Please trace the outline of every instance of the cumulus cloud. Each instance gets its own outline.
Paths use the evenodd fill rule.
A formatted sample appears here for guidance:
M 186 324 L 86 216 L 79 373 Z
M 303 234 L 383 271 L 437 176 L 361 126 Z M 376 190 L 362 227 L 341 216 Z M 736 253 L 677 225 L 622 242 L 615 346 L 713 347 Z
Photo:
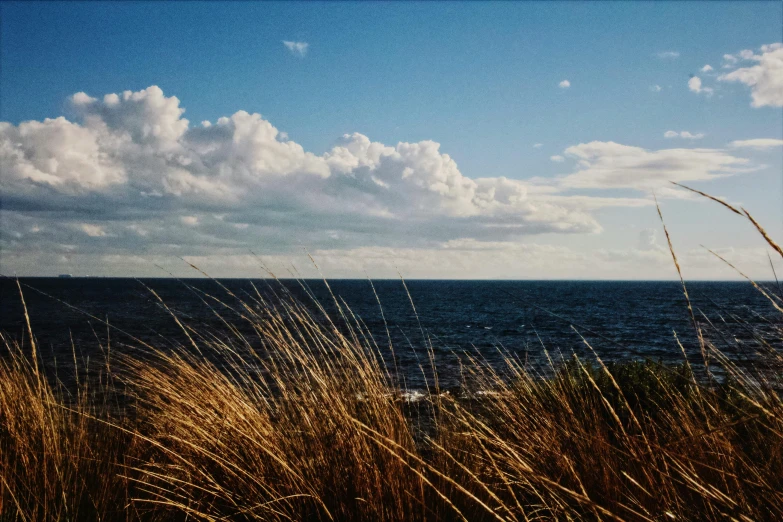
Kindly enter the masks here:
M 563 80 L 557 85 L 562 89 L 566 89 L 570 87 L 571 85 L 569 80 Z
M 726 63 L 724 67 L 731 68 L 743 61 L 755 62 L 755 65 L 739 68 L 719 76 L 718 80 L 724 82 L 739 82 L 751 88 L 752 107 L 762 107 L 766 106 L 783 107 L 783 43 L 774 43 L 761 46 L 759 50 L 760 54 L 745 49 L 736 55 L 725 55 Z
M 644 191 L 665 188 L 669 181 L 685 181 L 708 180 L 751 171 L 748 159 L 736 157 L 720 149 L 687 149 L 683 148 L 656 150 L 652 150 L 610 142 L 600 142 L 596 141 L 567 148 L 564 154 L 577 160 L 577 171 L 561 179 L 562 186 L 573 188 L 630 188 Z
M 701 72 L 708 72 L 713 71 L 713 67 L 711 65 L 707 64 L 700 69 Z
M 713 89 L 709 87 L 702 87 L 702 80 L 697 76 L 692 76 L 688 82 L 688 87 L 690 91 L 698 94 L 703 93 L 709 96 L 713 93 Z
M 304 57 L 308 51 L 309 45 L 307 42 L 291 41 L 283 41 L 284 46 L 293 54 L 300 57 Z
M 478 243 L 518 243 L 534 233 L 583 234 L 602 230 L 592 212 L 605 207 L 638 207 L 651 205 L 650 197 L 605 197 L 571 193 L 572 188 L 658 187 L 666 182 L 710 179 L 751 170 L 747 160 L 714 149 L 674 149 L 655 151 L 608 142 L 593 142 L 569 147 L 561 156 L 576 159 L 576 171 L 562 178 L 517 180 L 497 176 L 469 177 L 460 170 L 455 160 L 433 141 L 386 145 L 358 133 L 342 135 L 323 155 L 310 153 L 259 115 L 240 111 L 212 122 L 191 126 L 178 99 L 153 86 L 140 91 L 94 97 L 80 92 L 69 99 L 76 118 L 0 124 L 0 152 L 3 234 L 0 238 L 4 267 L 37 265 L 61 272 L 76 272 L 68 263 L 115 259 L 122 272 L 133 255 L 145 260 L 179 256 L 217 256 L 224 260 L 247 252 L 249 244 L 271 255 L 286 256 L 305 245 L 312 252 L 341 252 L 346 255 L 407 250 L 412 256 L 453 246 L 456 239 L 473 243 L 459 252 L 476 251 Z M 502 248 L 510 257 L 520 252 Z
M 758 139 L 740 140 L 731 141 L 730 147 L 735 148 L 749 148 L 759 150 L 781 147 L 783 146 L 783 139 L 763 138 Z
M 653 92 L 661 92 L 662 89 L 661 86 L 656 84 L 656 85 L 651 86 L 650 89 Z
M 5 190 L 31 193 L 41 187 L 62 193 L 74 195 L 91 191 L 104 191 L 113 185 L 125 183 L 127 177 L 123 166 L 103 150 L 105 137 L 99 130 L 85 127 L 68 121 L 62 117 L 41 122 L 33 121 L 24 122 L 17 126 L 0 121 L 0 169 L 3 173 L 3 183 Z
M 671 130 L 669 130 L 664 133 L 664 138 L 678 138 L 689 139 L 693 140 L 702 139 L 705 135 L 702 133 L 698 133 L 694 134 L 688 131 L 683 131 L 679 132 Z
M 563 156 L 559 155 L 552 155 L 554 156 L 550 156 L 550 160 L 554 162 L 561 163 L 565 161 L 565 159 Z
M 656 53 L 656 56 L 661 59 L 676 59 L 680 57 L 680 53 L 677 51 L 664 51 Z
M 426 245 L 466 236 L 498 241 L 538 233 L 591 233 L 601 230 L 591 211 L 604 206 L 636 206 L 640 202 L 621 198 L 575 198 L 554 194 L 559 189 L 547 184 L 496 177 L 471 178 L 462 173 L 453 158 L 434 141 L 385 145 L 358 133 L 343 135 L 328 152 L 318 155 L 306 151 L 258 114 L 243 111 L 191 127 L 178 100 L 154 86 L 140 91 L 94 97 L 80 92 L 69 99 L 76 119 L 59 118 L 13 124 L 0 122 L 0 152 L 4 222 L 21 221 L 12 232 L 25 236 L 34 224 L 42 228 L 35 242 L 23 241 L 4 246 L 4 252 L 45 247 L 55 253 L 63 249 L 62 237 L 74 237 L 73 230 L 101 240 L 70 246 L 87 253 L 99 247 L 105 255 L 120 255 L 136 249 L 163 254 L 246 248 L 249 242 L 284 251 L 300 244 L 315 248 L 334 243 L 345 246 L 416 243 Z
M 543 144 L 541 143 L 537 143 L 533 145 L 533 148 L 539 149 L 543 147 Z

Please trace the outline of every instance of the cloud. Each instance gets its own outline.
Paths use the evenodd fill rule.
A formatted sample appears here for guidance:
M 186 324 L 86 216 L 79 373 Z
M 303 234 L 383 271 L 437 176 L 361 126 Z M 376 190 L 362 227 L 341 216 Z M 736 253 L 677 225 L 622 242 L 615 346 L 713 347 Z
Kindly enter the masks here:
M 749 50 L 741 51 L 737 56 L 725 55 L 724 58 L 728 57 L 725 67 L 732 68 L 741 61 L 754 61 L 755 65 L 739 68 L 719 76 L 718 80 L 724 82 L 739 82 L 751 88 L 752 107 L 760 107 L 768 106 L 777 107 L 783 107 L 783 43 L 774 43 L 761 46 L 759 55 Z
M 12 124 L 0 122 L 0 167 L 2 171 L 3 224 L 11 223 L 1 246 L 5 252 L 49 251 L 59 255 L 123 255 L 141 250 L 151 255 L 200 255 L 213 251 L 229 252 L 246 251 L 249 242 L 275 252 L 286 252 L 305 244 L 309 248 L 407 245 L 425 247 L 460 237 L 473 237 L 488 241 L 504 241 L 540 233 L 595 233 L 602 229 L 591 212 L 599 207 L 647 204 L 630 198 L 572 197 L 558 194 L 553 184 L 488 176 L 474 179 L 463 174 L 454 159 L 434 141 L 402 142 L 392 146 L 376 142 L 361 134 L 345 134 L 325 154 L 310 153 L 259 115 L 240 111 L 207 124 L 190 126 L 178 99 L 153 86 L 140 91 L 94 97 L 81 93 L 69 98 L 75 119 L 58 118 Z M 33 224 L 42 230 L 33 237 L 29 232 Z
M 643 191 L 658 190 L 667 186 L 669 181 L 685 181 L 708 180 L 752 171 L 753 167 L 747 159 L 736 157 L 720 149 L 690 149 L 678 148 L 674 149 L 652 150 L 610 142 L 600 142 L 596 141 L 570 147 L 565 150 L 564 154 L 577 160 L 577 171 L 560 180 L 561 186 L 569 188 L 630 188 Z
M 103 237 L 108 236 L 103 227 L 97 225 L 84 223 L 78 226 L 85 234 L 91 237 Z
M 661 245 L 657 241 L 657 229 L 649 229 L 640 230 L 637 249 L 644 252 L 651 251 L 655 251 L 665 253 L 669 252 Z
M 454 159 L 433 141 L 378 143 L 359 133 L 342 135 L 324 154 L 314 154 L 288 138 L 262 116 L 241 111 L 206 124 L 191 126 L 178 99 L 153 86 L 141 91 L 94 97 L 81 93 L 70 98 L 74 119 L 57 118 L 13 124 L 0 122 L 0 167 L 2 171 L 2 270 L 38 266 L 40 272 L 76 272 L 74 263 L 84 263 L 92 274 L 106 273 L 105 260 L 112 259 L 114 273 L 137 273 L 141 262 L 189 256 L 219 260 L 216 275 L 223 273 L 253 245 L 282 261 L 305 247 L 340 261 L 361 254 L 356 264 L 391 251 L 421 259 L 445 248 L 460 252 L 453 263 L 489 244 L 504 244 L 492 252 L 507 260 L 524 254 L 510 244 L 525 243 L 535 234 L 588 234 L 602 231 L 593 213 L 607 207 L 640 207 L 652 205 L 651 197 L 573 194 L 574 187 L 654 189 L 665 196 L 665 182 L 711 179 L 752 170 L 750 162 L 723 150 L 703 149 L 648 150 L 610 142 L 592 142 L 569 147 L 561 156 L 576 159 L 576 171 L 560 178 L 518 180 L 498 176 L 470 177 L 462 173 Z M 523 250 L 546 256 L 548 246 Z M 492 261 L 493 270 L 511 274 Z
M 680 53 L 677 51 L 664 51 L 656 53 L 656 56 L 661 59 L 676 59 L 680 57 Z
M 533 145 L 533 148 L 539 149 L 543 147 L 543 144 L 541 143 L 537 143 Z
M 473 238 L 459 238 L 425 247 L 362 246 L 349 248 L 329 247 L 311 251 L 321 272 L 315 269 L 305 253 L 264 255 L 260 257 L 244 252 L 213 251 L 197 255 L 187 254 L 181 257 L 215 277 L 258 277 L 267 275 L 261 264 L 280 276 L 288 276 L 294 267 L 302 277 L 354 277 L 367 273 L 376 278 L 398 278 L 401 272 L 406 278 L 479 279 L 675 279 L 677 275 L 669 253 L 653 228 L 638 233 L 638 245 L 626 248 L 589 250 L 529 241 L 478 241 Z M 108 267 L 133 276 L 165 276 L 155 265 L 163 266 L 178 276 L 196 275 L 186 264 L 173 257 L 145 253 L 127 254 L 96 253 L 90 254 L 62 250 L 57 252 L 40 252 L 35 258 L 26 253 L 12 253 L 13 262 L 22 266 L 34 259 L 42 259 L 49 274 L 67 273 L 114 274 Z M 713 280 L 737 278 L 736 273 L 701 248 L 677 252 L 685 278 Z M 764 248 L 722 248 L 718 245 L 709 245 L 754 278 L 769 277 L 769 262 Z M 777 270 L 783 268 L 780 262 L 772 258 Z
M 688 131 L 684 131 L 678 132 L 671 130 L 669 130 L 664 133 L 664 138 L 677 138 L 677 137 L 685 139 L 689 139 L 693 140 L 702 139 L 705 135 L 702 133 L 693 134 Z
M 300 57 L 304 57 L 307 53 L 310 45 L 306 42 L 290 41 L 283 41 L 284 46 L 293 54 Z
M 708 72 L 713 71 L 713 67 L 711 65 L 707 64 L 700 69 L 701 72 Z
M 732 141 L 729 145 L 733 148 L 749 148 L 758 150 L 762 150 L 779 147 L 783 146 L 783 139 L 761 138 L 762 139 L 738 140 Z
M 566 89 L 570 87 L 571 85 L 569 80 L 563 80 L 557 85 L 562 89 Z
M 554 156 L 550 156 L 550 160 L 554 162 L 561 163 L 565 161 L 565 159 L 563 156 L 559 155 L 552 155 Z
M 87 128 L 59 117 L 55 119 L 46 119 L 42 122 L 33 121 L 23 122 L 17 126 L 0 121 L 0 136 L 5 147 L 0 153 L 0 169 L 3 173 L 3 184 L 6 191 L 32 192 L 39 187 L 46 187 L 60 193 L 74 195 L 91 191 L 104 191 L 113 185 L 125 183 L 127 178 L 124 166 L 102 151 L 102 135 L 98 130 Z
M 656 85 L 651 86 L 650 89 L 653 92 L 661 92 L 662 89 L 661 86 L 656 84 Z
M 713 89 L 708 87 L 703 87 L 701 79 L 697 76 L 692 76 L 688 82 L 688 87 L 690 91 L 698 94 L 703 93 L 708 96 L 713 93 Z

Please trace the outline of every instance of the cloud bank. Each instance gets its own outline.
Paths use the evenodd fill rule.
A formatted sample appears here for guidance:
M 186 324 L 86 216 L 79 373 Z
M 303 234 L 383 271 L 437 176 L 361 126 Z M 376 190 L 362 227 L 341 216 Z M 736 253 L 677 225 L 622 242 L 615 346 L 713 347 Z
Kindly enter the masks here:
M 13 124 L 0 122 L 0 168 L 2 172 L 4 251 L 38 247 L 56 251 L 123 252 L 140 250 L 163 253 L 202 252 L 217 248 L 257 248 L 278 251 L 304 245 L 314 248 L 330 245 L 431 245 L 461 237 L 501 240 L 537 233 L 589 233 L 601 230 L 585 202 L 534 197 L 541 189 L 526 182 L 499 177 L 469 178 L 460 171 L 455 161 L 432 140 L 388 146 L 357 133 L 343 135 L 327 153 L 315 155 L 291 140 L 260 115 L 239 111 L 228 117 L 191 126 L 178 99 L 153 86 L 140 91 L 109 94 L 99 99 L 81 92 L 71 96 L 70 104 L 77 117 L 73 122 L 63 117 Z
M 469 177 L 462 173 L 454 160 L 434 141 L 385 145 L 358 133 L 342 135 L 323 155 L 307 151 L 261 116 L 241 111 L 214 121 L 191 126 L 178 99 L 153 86 L 140 91 L 94 97 L 84 93 L 73 94 L 68 103 L 76 116 L 72 121 L 62 117 L 14 124 L 0 122 L 0 169 L 2 173 L 2 232 L 3 268 L 23 266 L 31 259 L 56 267 L 84 255 L 115 260 L 137 256 L 245 256 L 250 249 L 279 256 L 306 248 L 321 251 L 367 252 L 367 248 L 437 250 L 454 241 L 515 244 L 534 234 L 588 234 L 602 231 L 593 211 L 607 207 L 636 207 L 650 205 L 649 189 L 665 187 L 668 181 L 707 180 L 753 170 L 748 160 L 717 149 L 670 149 L 654 151 L 607 141 L 578 144 L 551 158 L 568 174 L 552 178 Z M 606 197 L 573 193 L 578 188 L 604 189 L 627 188 L 639 191 L 638 196 Z

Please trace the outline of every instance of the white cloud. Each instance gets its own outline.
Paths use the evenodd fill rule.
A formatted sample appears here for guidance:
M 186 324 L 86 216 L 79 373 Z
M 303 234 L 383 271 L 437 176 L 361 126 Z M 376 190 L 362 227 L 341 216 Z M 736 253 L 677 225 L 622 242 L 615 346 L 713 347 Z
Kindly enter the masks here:
M 776 42 L 778 43 L 766 44 L 763 45 L 759 48 L 762 53 L 767 53 L 782 49 L 783 49 L 783 43 L 781 42 Z
M 763 45 L 760 49 L 761 54 L 756 54 L 748 50 L 741 51 L 738 56 L 726 55 L 732 58 L 726 62 L 729 69 L 741 60 L 757 62 L 756 64 L 748 67 L 743 67 L 719 76 L 717 80 L 725 82 L 740 82 L 751 88 L 752 107 L 759 107 L 769 106 L 778 107 L 783 107 L 783 44 L 779 43 Z
M 653 92 L 661 92 L 662 89 L 661 86 L 656 84 L 656 85 L 651 86 L 650 89 Z
M 53 236 L 69 234 L 63 227 L 80 228 L 79 223 L 100 221 L 104 235 L 100 245 L 118 255 L 136 248 L 161 253 L 193 252 L 218 248 L 246 248 L 247 234 L 254 234 L 253 240 L 285 250 L 301 242 L 315 248 L 330 240 L 349 245 L 410 243 L 412 237 L 422 245 L 466 235 L 499 240 L 534 233 L 591 233 L 601 230 L 591 211 L 602 206 L 639 204 L 622 198 L 555 197 L 556 186 L 498 177 L 469 178 L 460 171 L 455 161 L 433 141 L 384 145 L 357 133 L 345 135 L 327 152 L 317 156 L 289 139 L 259 115 L 240 111 L 206 125 L 190 126 L 178 99 L 153 88 L 96 98 L 83 94 L 70 99 L 78 119 L 70 122 L 64 118 L 18 124 L 0 123 L 0 166 L 3 172 L 3 212 L 21 216 L 37 216 L 43 210 L 49 218 L 40 222 Z M 223 220 L 203 216 L 222 215 Z M 28 233 L 29 225 L 18 230 Z
M 558 84 L 560 88 L 565 89 L 569 88 L 571 85 L 569 80 L 563 80 Z
M 718 149 L 678 149 L 649 150 L 643 148 L 624 145 L 613 142 L 591 142 L 570 147 L 565 150 L 565 154 L 579 161 L 577 171 L 561 179 L 561 186 L 571 188 L 630 188 L 646 191 L 667 187 L 669 181 L 683 181 L 706 180 L 747 172 L 753 169 L 747 159 L 736 157 Z
M 135 143 L 162 151 L 167 151 L 177 147 L 177 143 L 189 126 L 188 120 L 181 117 L 185 110 L 179 106 L 180 102 L 176 96 L 166 97 L 161 89 L 155 85 L 137 92 L 125 91 L 120 95 L 114 94 L 106 94 L 102 101 L 88 97 L 78 100 L 76 94 L 71 98 L 72 106 L 85 121 L 85 126 L 96 132 L 102 132 L 103 127 L 120 132 L 116 139 L 131 140 Z
M 677 51 L 664 51 L 656 53 L 656 56 L 661 59 L 676 59 L 680 57 L 680 53 Z
M 54 119 L 46 119 L 42 122 L 32 121 L 23 122 L 16 126 L 0 121 L 0 169 L 3 173 L 4 191 L 23 191 L 32 192 L 37 187 L 48 187 L 60 193 L 73 195 L 90 191 L 103 191 L 114 185 L 124 183 L 127 178 L 124 166 L 102 150 L 103 138 L 98 130 L 87 128 L 60 117 Z
M 559 155 L 552 155 L 554 156 L 550 156 L 550 160 L 554 162 L 561 163 L 565 161 L 565 159 L 563 156 Z
M 709 87 L 702 87 L 702 80 L 697 76 L 692 76 L 688 82 L 688 87 L 690 91 L 698 94 L 703 93 L 708 96 L 713 93 L 713 89 Z
M 141 236 L 147 236 L 149 233 L 149 231 L 143 227 L 135 223 L 132 223 L 127 226 L 128 229 Z
M 729 145 L 733 148 L 749 148 L 759 150 L 774 148 L 783 146 L 783 139 L 761 138 L 760 139 L 738 140 L 732 141 Z
M 544 244 L 538 242 L 480 241 L 470 238 L 459 238 L 424 248 L 371 246 L 347 248 L 320 248 L 311 252 L 325 277 L 356 277 L 367 273 L 376 278 L 398 278 L 400 272 L 405 278 L 486 279 L 508 278 L 513 279 L 675 279 L 677 275 L 669 253 L 655 229 L 648 229 L 638 233 L 638 244 L 618 249 L 590 249 Z M 211 252 L 197 255 L 183 255 L 184 259 L 215 277 L 258 277 L 266 274 L 259 268 L 261 260 L 276 275 L 287 275 L 293 265 L 303 277 L 321 277 L 305 254 L 274 254 L 257 257 L 248 253 L 232 254 Z M 122 273 L 138 276 L 162 275 L 155 265 L 164 266 L 178 276 L 193 274 L 187 265 L 171 257 L 145 254 L 101 254 L 89 255 L 68 253 L 59 260 L 60 254 L 47 255 L 46 260 L 52 274 L 89 270 L 93 274 L 105 274 L 108 267 L 121 267 Z M 737 278 L 737 274 L 702 248 L 678 251 L 678 257 L 686 279 L 705 279 L 710 280 Z M 764 248 L 722 248 L 709 245 L 755 278 L 769 277 L 769 262 Z M 777 270 L 782 268 L 780 262 L 772 258 Z M 31 259 L 20 255 L 19 263 Z
M 138 260 L 183 256 L 212 256 L 227 266 L 252 243 L 281 259 L 304 246 L 340 259 L 361 253 L 356 262 L 364 262 L 376 252 L 397 252 L 418 258 L 446 248 L 456 249 L 456 240 L 463 240 L 454 267 L 487 244 L 505 244 L 494 252 L 503 259 L 522 254 L 513 245 L 533 234 L 594 233 L 602 230 L 593 213 L 602 207 L 647 207 L 653 202 L 647 195 L 614 197 L 573 194 L 573 187 L 651 189 L 665 195 L 665 182 L 710 179 L 751 170 L 748 162 L 725 151 L 710 149 L 647 150 L 614 143 L 593 142 L 568 148 L 562 155 L 577 159 L 576 172 L 562 178 L 517 180 L 494 176 L 471 178 L 461 172 L 456 162 L 433 141 L 385 145 L 358 133 L 344 135 L 325 154 L 313 154 L 284 136 L 260 115 L 240 111 L 206 125 L 190 126 L 178 99 L 154 88 L 95 98 L 85 95 L 71 97 L 77 120 L 56 119 L 18 124 L 0 123 L 0 164 L 3 174 L 3 266 L 23 266 L 31 260 L 48 270 L 71 272 L 63 263 L 92 262 L 90 273 L 101 273 L 99 260 L 111 255 L 122 268 L 132 254 L 145 252 Z M 546 248 L 527 246 L 528 251 L 553 259 Z M 492 269 L 512 274 L 492 260 Z M 579 254 L 564 252 L 562 260 Z M 620 258 L 629 259 L 638 254 L 622 254 Z M 221 264 L 214 274 L 226 273 Z M 33 225 L 42 232 L 30 235 Z
M 537 143 L 533 145 L 533 148 L 539 149 L 543 147 L 543 144 L 541 143 Z
M 103 237 L 107 236 L 107 234 L 104 229 L 104 228 L 98 225 L 84 223 L 78 226 L 85 234 L 91 237 Z
M 700 69 L 701 72 L 708 72 L 713 71 L 713 67 L 711 65 L 707 64 Z
M 705 136 L 703 133 L 699 133 L 693 134 L 688 131 L 682 131 L 680 132 L 669 130 L 664 133 L 664 138 L 675 138 L 679 137 L 679 138 L 695 140 L 697 139 L 701 139 Z
M 304 57 L 308 51 L 309 45 L 307 42 L 289 41 L 283 41 L 284 46 L 293 54 L 300 57 Z

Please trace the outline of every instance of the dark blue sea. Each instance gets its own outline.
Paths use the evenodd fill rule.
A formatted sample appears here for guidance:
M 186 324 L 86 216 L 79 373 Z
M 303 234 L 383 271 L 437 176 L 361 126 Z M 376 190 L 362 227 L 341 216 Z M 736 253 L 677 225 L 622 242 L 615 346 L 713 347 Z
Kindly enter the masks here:
M 432 344 L 439 372 L 446 383 L 457 383 L 459 354 L 472 351 L 491 363 L 500 361 L 501 351 L 534 364 L 543 362 L 545 348 L 554 358 L 591 355 L 580 335 L 607 361 L 648 358 L 665 362 L 682 362 L 682 354 L 674 338 L 675 331 L 691 357 L 700 357 L 696 338 L 680 282 L 534 281 L 406 281 L 408 293 L 400 280 L 373 280 L 382 311 L 368 280 L 329 280 L 330 289 L 366 326 L 380 346 L 389 346 L 384 317 L 406 381 L 415 384 L 420 376 L 419 363 L 426 360 L 426 346 Z M 238 298 L 251 302 L 258 292 L 273 302 L 284 284 L 296 298 L 315 311 L 314 296 L 330 314 L 335 312 L 335 304 L 323 281 L 220 280 L 190 279 L 182 281 L 165 279 L 85 278 L 20 278 L 33 330 L 46 363 L 53 365 L 72 360 L 71 338 L 81 358 L 97 353 L 110 339 L 112 349 L 132 348 L 134 341 L 123 331 L 160 348 L 184 343 L 182 331 L 149 290 L 153 290 L 184 323 L 230 337 L 217 313 L 253 340 L 255 333 L 235 312 L 213 302 L 210 308 L 202 300 L 207 293 L 236 309 L 237 302 L 219 284 L 225 285 Z M 694 311 L 708 336 L 719 348 L 736 359 L 752 358 L 758 349 L 758 336 L 770 336 L 783 322 L 768 300 L 747 282 L 694 282 L 687 284 Z M 23 339 L 26 327 L 16 280 L 0 279 L 0 329 L 11 338 Z M 781 289 L 774 283 L 762 285 L 776 295 Z M 780 348 L 780 335 L 772 342 Z

